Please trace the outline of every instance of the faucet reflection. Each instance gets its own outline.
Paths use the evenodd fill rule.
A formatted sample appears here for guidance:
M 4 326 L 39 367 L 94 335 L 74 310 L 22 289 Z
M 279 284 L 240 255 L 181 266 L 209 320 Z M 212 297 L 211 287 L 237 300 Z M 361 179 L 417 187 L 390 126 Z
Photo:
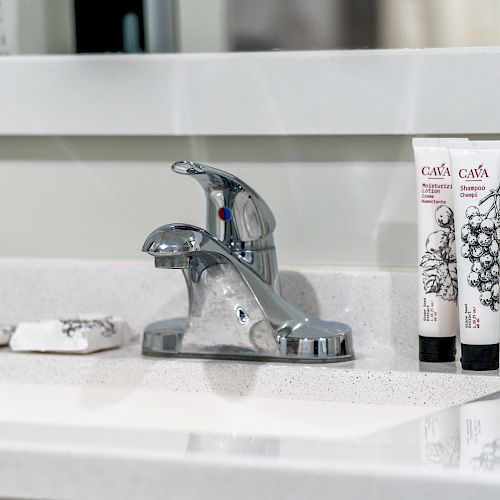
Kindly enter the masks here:
M 239 455 L 249 457 L 253 456 L 260 457 L 279 457 L 280 443 L 280 439 L 274 438 L 267 438 L 251 436 L 244 436 L 225 434 L 206 434 L 190 433 L 187 445 L 186 453 L 195 454 L 207 453 L 213 455 Z

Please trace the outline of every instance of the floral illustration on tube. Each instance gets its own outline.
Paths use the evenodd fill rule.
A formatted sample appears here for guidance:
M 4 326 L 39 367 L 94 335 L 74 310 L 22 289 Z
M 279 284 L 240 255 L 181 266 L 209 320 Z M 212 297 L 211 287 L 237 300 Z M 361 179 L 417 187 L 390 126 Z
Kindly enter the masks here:
M 457 268 L 455 248 L 454 221 L 454 215 L 452 210 L 446 205 L 441 205 L 436 208 L 435 215 L 436 222 L 440 229 L 429 234 L 427 238 L 425 247 L 426 251 L 420 260 L 420 265 L 423 269 L 423 282 L 425 293 L 433 293 L 444 300 L 456 302 L 458 295 L 458 289 Z

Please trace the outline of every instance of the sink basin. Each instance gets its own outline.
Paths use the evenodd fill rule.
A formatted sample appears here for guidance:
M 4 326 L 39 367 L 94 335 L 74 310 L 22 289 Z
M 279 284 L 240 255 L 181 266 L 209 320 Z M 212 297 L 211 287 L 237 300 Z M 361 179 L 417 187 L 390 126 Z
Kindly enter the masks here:
M 61 499 L 75 498 L 111 500 L 181 498 L 205 500 L 229 498 L 275 500 L 324 499 L 335 493 L 335 498 L 349 500 L 360 498 L 399 500 L 401 491 L 405 491 L 405 498 L 439 500 L 444 498 L 483 499 L 498 498 L 500 478 L 485 474 L 477 477 L 473 471 L 433 461 L 436 454 L 422 444 L 440 446 L 452 439 L 456 442 L 461 408 L 436 412 L 435 408 L 414 406 L 284 400 L 199 393 L 180 393 L 139 389 L 132 390 L 64 385 L 0 384 L 0 398 L 10 402 L 0 409 L 0 453 L 2 464 L 0 498 Z M 492 419 L 492 409 L 488 408 L 486 424 L 495 431 L 497 424 Z M 465 416 L 483 418 L 479 408 Z M 499 401 L 495 403 L 493 417 L 498 414 Z M 437 436 L 429 435 L 430 428 L 438 431 Z
M 260 437 L 287 437 L 323 440 L 343 440 L 361 437 L 396 425 L 432 412 L 435 408 L 418 406 L 357 404 L 331 401 L 314 401 L 275 399 L 248 396 L 240 397 L 216 394 L 167 392 L 157 390 L 80 387 L 65 385 L 0 384 L 0 401 L 10 401 L 0 409 L 0 424 L 10 422 L 67 427 L 71 426 L 110 429 L 182 432 L 207 434 L 216 433 Z
M 100 387 L 88 385 L 19 383 L 1 383 L 0 400 L 8 402 L 0 408 L 0 454 L 3 463 L 0 497 L 19 497 L 36 499 L 101 498 L 112 499 L 164 498 L 169 491 L 173 498 L 234 498 L 235 487 L 252 477 L 246 496 L 238 493 L 238 498 L 253 498 L 252 490 L 260 483 L 258 477 L 269 467 L 308 468 L 312 465 L 311 458 L 333 455 L 328 443 L 350 446 L 353 440 L 357 442 L 434 411 L 432 407 L 296 400 L 197 392 L 178 392 L 132 388 Z M 286 487 L 286 498 L 294 498 Z M 229 490 L 221 493 L 220 484 Z

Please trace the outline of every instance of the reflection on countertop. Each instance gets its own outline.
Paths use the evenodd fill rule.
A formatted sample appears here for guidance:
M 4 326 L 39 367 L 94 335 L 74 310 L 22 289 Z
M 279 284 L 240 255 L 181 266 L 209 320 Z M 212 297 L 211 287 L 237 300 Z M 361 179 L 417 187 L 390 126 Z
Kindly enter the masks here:
M 335 467 L 335 463 L 365 468 L 372 466 L 378 469 L 386 467 L 395 472 L 398 468 L 402 470 L 410 468 L 414 473 L 424 474 L 428 471 L 471 473 L 492 473 L 497 475 L 500 488 L 500 391 L 485 398 L 436 412 L 400 426 L 365 437 L 341 441 L 321 441 L 234 435 L 205 435 L 191 432 L 187 441 L 186 453 L 219 457 L 264 458 L 278 462 L 304 463 Z

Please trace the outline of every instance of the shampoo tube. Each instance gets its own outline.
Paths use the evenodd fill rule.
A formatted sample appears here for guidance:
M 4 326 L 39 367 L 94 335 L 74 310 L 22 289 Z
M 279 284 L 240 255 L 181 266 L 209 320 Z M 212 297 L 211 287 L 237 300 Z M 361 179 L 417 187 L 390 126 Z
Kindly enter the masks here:
M 496 473 L 500 472 L 500 401 L 492 396 L 492 400 L 487 398 L 462 405 L 460 409 L 460 469 L 465 472 L 479 471 L 484 472 Z
M 477 141 L 464 144 L 455 144 L 450 147 L 450 153 L 455 214 L 455 227 L 457 244 L 460 248 L 457 254 L 459 292 L 459 313 L 462 356 L 462 368 L 469 370 L 493 370 L 499 367 L 499 265 L 498 261 L 500 238 L 500 141 Z
M 456 256 L 454 226 L 454 215 L 452 205 L 452 184 L 447 145 L 454 143 L 467 143 L 467 139 L 435 139 L 413 138 L 417 183 L 418 235 L 418 313 L 419 357 L 420 361 L 433 362 L 449 362 L 455 360 L 456 348 L 456 336 L 458 332 L 458 314 L 457 303 L 458 287 L 456 269 Z

